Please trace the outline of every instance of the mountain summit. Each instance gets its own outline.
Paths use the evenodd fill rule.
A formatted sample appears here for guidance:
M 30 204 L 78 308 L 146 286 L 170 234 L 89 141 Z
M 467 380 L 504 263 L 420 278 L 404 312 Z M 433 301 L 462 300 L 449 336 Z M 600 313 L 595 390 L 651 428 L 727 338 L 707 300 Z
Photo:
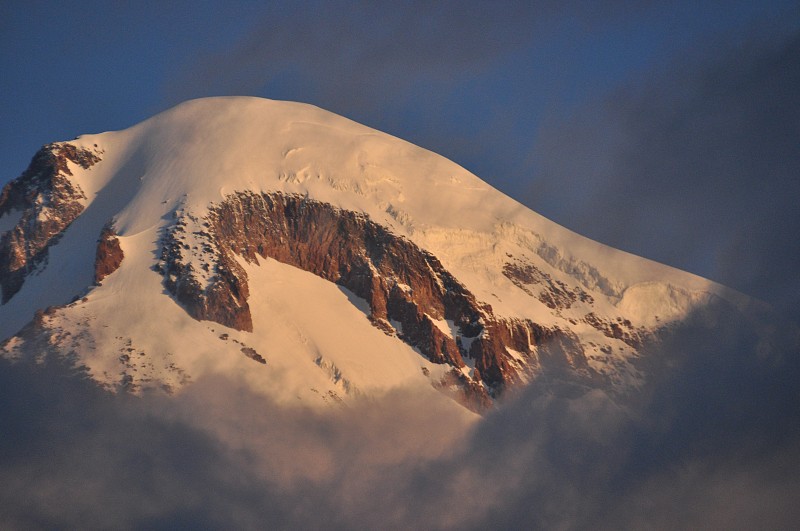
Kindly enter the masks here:
M 406 386 L 483 412 L 505 391 L 533 382 L 599 387 L 623 394 L 647 381 L 647 348 L 687 317 L 722 311 L 744 312 L 755 302 L 713 282 L 590 241 L 534 213 L 449 160 L 424 149 L 310 105 L 243 97 L 191 100 L 123 131 L 101 133 L 43 146 L 22 175 L 5 186 L 0 195 L 0 338 L 6 358 L 67 356 L 106 388 L 136 391 L 157 387 L 172 392 L 203 376 L 226 374 L 277 400 L 334 406 L 355 398 Z

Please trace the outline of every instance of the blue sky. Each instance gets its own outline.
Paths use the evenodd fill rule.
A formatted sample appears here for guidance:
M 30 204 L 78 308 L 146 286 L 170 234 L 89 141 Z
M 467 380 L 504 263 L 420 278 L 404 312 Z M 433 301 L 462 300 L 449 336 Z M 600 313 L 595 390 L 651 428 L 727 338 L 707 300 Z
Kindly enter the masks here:
M 784 273 L 751 261 L 753 253 L 777 253 L 786 267 L 800 265 L 796 243 L 773 242 L 776 248 L 747 244 L 793 227 L 788 213 L 799 192 L 787 176 L 798 162 L 789 151 L 768 153 L 758 142 L 773 142 L 769 114 L 759 104 L 782 93 L 782 105 L 796 116 L 798 98 L 791 93 L 796 71 L 800 10 L 793 2 L 631 2 L 540 2 L 136 2 L 6 2 L 0 10 L 0 158 L 4 182 L 18 176 L 41 144 L 82 134 L 128 127 L 187 98 L 242 94 L 312 103 L 424 146 L 458 162 L 503 191 L 559 223 L 601 241 L 707 276 L 780 305 L 785 290 L 762 281 Z M 708 148 L 722 161 L 725 150 L 750 157 L 738 161 L 728 187 L 715 193 L 731 167 L 709 163 L 703 171 L 685 152 L 716 136 L 728 142 Z M 785 74 L 774 91 L 753 82 L 753 76 L 769 79 L 762 66 L 771 64 Z M 745 206 L 756 186 L 761 205 Z M 732 106 L 718 110 L 714 103 L 730 97 Z M 784 136 L 798 133 L 798 125 L 787 124 Z M 669 171 L 663 161 L 686 160 Z M 763 191 L 765 181 L 774 183 L 772 196 Z M 705 126 L 702 140 L 691 135 Z M 760 207 L 771 213 L 764 222 Z M 786 64 L 775 66 L 782 53 Z M 746 261 L 738 271 L 730 265 Z

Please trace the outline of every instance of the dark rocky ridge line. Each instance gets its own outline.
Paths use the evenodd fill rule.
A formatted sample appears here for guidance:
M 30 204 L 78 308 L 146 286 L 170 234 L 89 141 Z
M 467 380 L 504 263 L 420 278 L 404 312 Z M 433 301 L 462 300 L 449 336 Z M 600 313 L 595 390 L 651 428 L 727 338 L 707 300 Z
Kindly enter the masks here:
M 464 357 L 472 360 L 475 368 L 471 382 L 458 370 L 450 380 L 457 379 L 475 403 L 487 403 L 488 396 L 524 379 L 523 374 L 555 373 L 585 382 L 599 377 L 589 366 L 579 341 L 570 331 L 543 327 L 529 320 L 506 319 L 495 316 L 490 305 L 478 301 L 440 262 L 435 256 L 357 212 L 347 211 L 296 194 L 240 192 L 227 197 L 221 204 L 213 206 L 202 220 L 188 213 L 176 213 L 176 222 L 164 232 L 159 270 L 164 276 L 165 286 L 194 318 L 214 321 L 239 330 L 252 331 L 253 326 L 247 301 L 249 290 L 246 274 L 234 257 L 239 256 L 251 264 L 268 257 L 299 268 L 343 286 L 368 302 L 372 324 L 389 334 L 396 333 L 394 323 L 399 323 L 398 337 L 424 354 L 431 361 L 464 368 Z M 435 321 L 452 320 L 458 332 L 455 339 L 441 331 Z M 188 256 L 199 250 L 202 271 L 197 271 Z M 185 243 L 191 227 L 195 247 Z M 516 360 L 506 348 L 519 352 Z
M 166 288 L 194 319 L 212 321 L 239 330 L 253 332 L 253 325 L 248 302 L 249 290 L 246 273 L 225 248 L 217 244 L 216 239 L 208 230 L 209 222 L 203 221 L 203 230 L 194 231 L 202 242 L 200 251 L 204 259 L 201 268 L 213 275 L 205 287 L 201 283 L 203 273 L 196 269 L 187 257 L 191 251 L 189 244 L 185 243 L 185 237 L 191 227 L 198 227 L 201 221 L 191 214 L 184 212 L 175 212 L 176 220 L 174 224 L 166 228 L 161 240 L 161 252 L 160 261 L 154 268 L 164 276 L 164 284 Z
M 510 262 L 503 265 L 503 273 L 510 281 L 529 295 L 536 298 L 551 309 L 556 310 L 569 309 L 575 302 L 579 300 L 590 305 L 594 303 L 593 297 L 580 287 L 569 287 L 564 282 L 554 279 L 548 274 L 531 264 L 525 263 Z M 540 291 L 536 295 L 531 288 L 535 285 L 541 285 Z
M 370 320 L 384 330 L 392 330 L 389 320 L 402 324 L 401 338 L 419 349 L 433 362 L 450 364 L 456 367 L 464 366 L 462 355 L 454 339 L 442 332 L 433 320 L 451 319 L 466 337 L 478 337 L 483 327 L 483 317 L 490 309 L 479 306 L 472 295 L 451 275 L 446 271 L 436 257 L 420 249 L 409 241 L 398 237 L 361 214 L 334 208 L 327 204 L 295 196 L 242 193 L 230 198 L 210 212 L 212 230 L 222 253 L 236 253 L 252 264 L 257 256 L 268 257 L 313 273 L 322 278 L 343 286 L 367 301 L 371 310 Z
M 8 183 L 0 193 L 0 217 L 21 211 L 21 217 L 15 226 L 0 236 L 0 287 L 3 304 L 7 303 L 21 288 L 27 275 L 47 260 L 48 248 L 57 242 L 65 229 L 80 215 L 84 208 L 81 202 L 86 196 L 79 186 L 68 178 L 72 173 L 68 165 L 68 161 L 87 169 L 101 160 L 94 152 L 65 143 L 54 143 L 43 146 L 34 156 L 29 166 L 20 177 Z
M 630 321 L 622 318 L 618 317 L 616 321 L 599 317 L 594 312 L 590 312 L 582 320 L 602 333 L 607 337 L 620 340 L 630 346 L 637 350 L 641 349 L 645 344 L 656 339 L 658 334 L 663 331 L 664 327 L 660 327 L 655 330 L 648 330 L 643 327 L 634 327 Z
M 593 306 L 594 298 L 580 287 L 569 287 L 563 282 L 555 279 L 530 263 L 508 262 L 503 266 L 503 274 L 514 284 L 530 296 L 536 298 L 551 309 L 558 312 L 569 309 L 578 301 Z M 638 350 L 648 342 L 656 338 L 656 331 L 649 331 L 643 327 L 634 327 L 630 321 L 618 316 L 616 320 L 601 318 L 592 311 L 579 320 L 588 324 L 609 338 L 617 339 Z M 533 292 L 534 285 L 539 288 L 538 294 Z

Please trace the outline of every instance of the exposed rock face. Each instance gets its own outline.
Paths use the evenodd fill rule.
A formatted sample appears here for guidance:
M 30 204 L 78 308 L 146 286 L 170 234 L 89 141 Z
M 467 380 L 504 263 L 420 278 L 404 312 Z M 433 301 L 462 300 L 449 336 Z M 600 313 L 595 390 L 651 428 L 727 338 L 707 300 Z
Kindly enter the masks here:
M 536 371 L 591 380 L 598 377 L 590 368 L 579 340 L 571 332 L 557 328 L 546 328 L 526 319 L 507 319 L 494 317 L 486 321 L 486 327 L 478 340 L 472 343 L 470 355 L 475 361 L 475 365 L 486 383 L 516 384 L 526 366 Z
M 96 153 L 65 143 L 47 144 L 36 153 L 29 166 L 21 176 L 7 184 L 0 193 L 0 217 L 21 211 L 21 217 L 14 227 L 0 235 L 0 288 L 2 292 L 2 303 L 8 302 L 21 288 L 27 275 L 37 267 L 46 262 L 49 246 L 55 243 L 64 231 L 80 214 L 84 208 L 82 201 L 87 198 L 79 186 L 68 178 L 72 173 L 68 165 L 69 161 L 87 170 L 100 160 Z
M 488 395 L 520 380 L 524 372 L 572 369 L 573 375 L 589 378 L 596 376 L 588 366 L 579 342 L 569 333 L 556 328 L 546 328 L 529 321 L 496 318 L 490 305 L 478 301 L 433 255 L 375 223 L 363 214 L 344 210 L 300 196 L 277 193 L 264 194 L 235 193 L 214 208 L 202 220 L 187 213 L 176 213 L 176 223 L 165 232 L 160 270 L 165 277 L 165 286 L 194 318 L 214 321 L 241 330 L 252 331 L 248 302 L 247 276 L 233 256 L 237 255 L 251 263 L 269 257 L 313 273 L 346 288 L 369 303 L 373 325 L 419 349 L 431 362 L 451 364 L 459 375 L 441 385 L 459 384 L 474 405 L 486 404 Z M 471 379 L 463 375 L 464 357 L 473 360 L 475 369 Z
M 103 279 L 118 269 L 122 262 L 124 255 L 115 231 L 114 232 L 113 225 L 109 224 L 104 227 L 98 240 L 95 262 L 95 284 L 99 284 Z
M 531 264 L 516 262 L 509 262 L 504 265 L 503 274 L 515 285 L 553 310 L 559 311 L 568 309 L 578 301 L 587 303 L 591 306 L 594 302 L 593 297 L 580 287 L 570 287 L 563 282 L 555 279 Z M 654 333 L 643 328 L 635 328 L 630 321 L 620 317 L 615 320 L 601 318 L 593 312 L 589 312 L 581 320 L 601 332 L 607 337 L 620 340 L 637 350 L 641 348 L 648 339 L 653 339 Z
M 456 369 L 451 369 L 437 382 L 433 386 L 448 395 L 472 411 L 480 413 L 490 409 L 492 405 L 492 401 L 489 395 L 484 388 L 479 377 L 470 378 L 466 376 L 460 371 Z
M 191 232 L 201 241 L 202 249 L 193 248 L 185 241 L 188 234 L 187 226 L 198 226 L 199 220 L 190 214 L 176 212 L 176 223 L 167 230 L 163 238 L 161 260 L 156 269 L 165 276 L 165 287 L 186 309 L 191 316 L 199 320 L 210 320 L 239 330 L 252 331 L 252 319 L 247 301 L 249 294 L 246 274 L 239 264 L 233 259 L 226 247 L 217 245 L 214 237 L 204 229 Z M 191 260 L 193 250 L 208 258 L 201 264 L 202 270 L 198 270 Z
M 525 263 L 506 263 L 503 268 L 503 274 L 518 287 L 530 295 L 535 297 L 551 309 L 561 310 L 570 308 L 577 300 L 593 304 L 593 297 L 580 287 L 568 287 L 564 282 L 554 279 L 549 275 L 531 264 Z M 534 286 L 541 286 L 537 293 L 532 292 Z
M 266 360 L 254 349 L 250 347 L 242 347 L 241 350 L 242 353 L 249 358 L 262 364 L 267 364 Z
M 618 339 L 636 349 L 641 348 L 649 338 L 653 335 L 653 331 L 648 331 L 643 328 L 635 328 L 630 321 L 619 318 L 615 321 L 600 318 L 595 313 L 589 313 L 583 319 L 586 323 L 603 333 L 606 337 Z

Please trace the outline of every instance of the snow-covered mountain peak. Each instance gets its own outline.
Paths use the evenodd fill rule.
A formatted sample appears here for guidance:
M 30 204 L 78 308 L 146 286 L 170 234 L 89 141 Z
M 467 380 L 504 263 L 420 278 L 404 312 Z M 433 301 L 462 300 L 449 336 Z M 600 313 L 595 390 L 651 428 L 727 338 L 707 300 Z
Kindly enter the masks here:
M 189 101 L 124 131 L 82 136 L 75 143 L 87 147 L 97 144 L 110 153 L 125 151 L 126 162 L 134 166 L 127 174 L 114 176 L 132 181 L 126 191 L 137 197 L 136 211 L 125 214 L 120 221 L 137 230 L 136 217 L 150 219 L 153 215 L 138 204 L 167 201 L 170 207 L 204 205 L 239 190 L 274 190 L 311 196 L 349 210 L 362 211 L 372 216 L 392 214 L 396 220 L 410 220 L 410 209 L 432 224 L 462 226 L 468 219 L 475 228 L 482 222 L 484 230 L 494 219 L 489 212 L 483 219 L 460 214 L 453 209 L 434 208 L 434 198 L 439 195 L 452 196 L 454 206 L 475 207 L 489 187 L 457 165 L 424 149 L 309 105 L 252 98 L 231 98 L 212 98 Z M 97 178 L 104 185 L 107 176 Z
M 329 403 L 400 386 L 438 389 L 479 411 L 506 388 L 546 377 L 626 390 L 646 377 L 636 366 L 645 346 L 673 323 L 713 303 L 743 308 L 750 300 L 709 281 L 590 241 L 536 214 L 447 159 L 412 144 L 307 104 L 240 97 L 191 100 L 123 131 L 82 136 L 71 142 L 45 146 L 22 176 L 5 187 L 0 198 L 0 270 L 4 303 L 0 308 L 0 330 L 6 355 L 16 357 L 51 351 L 72 356 L 103 384 L 134 389 L 161 386 L 174 390 L 198 377 L 219 372 L 238 375 L 254 388 L 282 399 Z

